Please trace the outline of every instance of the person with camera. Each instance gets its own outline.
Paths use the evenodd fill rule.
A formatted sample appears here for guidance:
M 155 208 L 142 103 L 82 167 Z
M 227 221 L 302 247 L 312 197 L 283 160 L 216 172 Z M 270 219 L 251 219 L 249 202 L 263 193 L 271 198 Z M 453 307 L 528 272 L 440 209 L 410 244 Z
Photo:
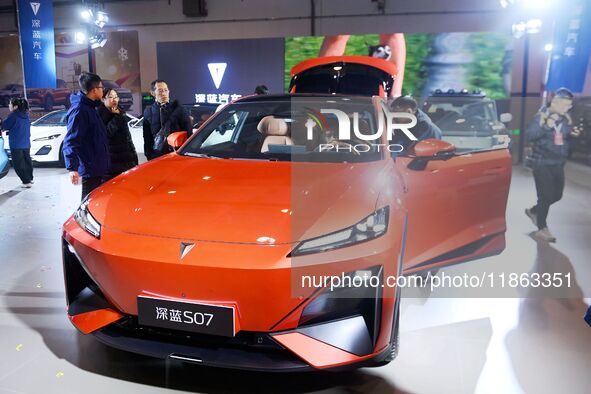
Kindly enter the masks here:
M 527 141 L 532 143 L 533 152 L 528 161 L 533 170 L 537 196 L 537 204 L 525 210 L 526 214 L 539 229 L 533 235 L 537 238 L 549 242 L 556 242 L 556 237 L 548 230 L 547 219 L 550 206 L 559 201 L 562 197 L 565 184 L 564 167 L 569 151 L 569 138 L 580 136 L 580 129 L 574 126 L 569 112 L 573 105 L 574 96 L 567 88 L 560 88 L 554 94 L 548 106 L 544 106 L 540 109 L 527 129 L 526 137 Z

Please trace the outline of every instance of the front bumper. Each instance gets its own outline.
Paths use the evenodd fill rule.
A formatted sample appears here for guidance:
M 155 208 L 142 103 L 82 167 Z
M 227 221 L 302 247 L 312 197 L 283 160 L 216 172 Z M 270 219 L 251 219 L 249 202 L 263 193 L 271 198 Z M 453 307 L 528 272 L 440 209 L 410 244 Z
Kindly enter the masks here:
M 70 321 L 83 333 L 91 333 L 107 345 L 124 350 L 159 358 L 169 358 L 212 366 L 237 369 L 275 371 L 299 371 L 356 367 L 382 361 L 388 353 L 391 337 L 393 298 L 384 298 L 379 302 L 383 312 L 376 316 L 379 336 L 373 337 L 360 315 L 299 328 L 298 323 L 301 312 L 312 297 L 301 299 L 293 298 L 290 291 L 290 267 L 264 270 L 244 270 L 210 271 L 198 266 L 188 267 L 182 263 L 182 270 L 191 269 L 195 271 L 176 271 L 178 263 L 165 265 L 161 260 L 155 265 L 147 260 L 124 259 L 121 252 L 106 251 L 109 238 L 108 230 L 101 233 L 101 240 L 96 240 L 70 220 L 66 223 L 63 244 L 64 268 Z M 213 304 L 231 304 L 236 308 L 237 334 L 230 338 L 143 326 L 138 323 L 136 298 L 148 289 L 151 294 L 172 294 L 172 288 L 186 292 L 187 299 L 206 300 Z M 180 278 L 187 275 L 195 279 L 209 275 L 207 282 L 193 285 L 197 288 L 208 286 L 210 298 L 204 298 L 204 293 L 190 293 L 183 282 L 170 288 L 162 287 L 162 282 L 170 276 L 162 274 L 168 270 Z M 251 284 L 244 293 L 233 287 L 230 278 L 232 274 Z M 129 251 L 133 249 L 120 234 L 118 239 Z M 278 282 L 266 289 L 259 289 L 266 282 Z M 115 262 L 108 259 L 111 253 L 120 257 Z M 160 272 L 154 283 L 149 278 Z M 218 282 L 219 276 L 226 280 Z M 249 256 L 243 255 L 246 262 Z
M 53 140 L 37 141 L 31 141 L 31 147 L 30 152 L 32 160 L 38 162 L 55 162 L 59 161 L 59 150 L 63 139 L 58 138 Z

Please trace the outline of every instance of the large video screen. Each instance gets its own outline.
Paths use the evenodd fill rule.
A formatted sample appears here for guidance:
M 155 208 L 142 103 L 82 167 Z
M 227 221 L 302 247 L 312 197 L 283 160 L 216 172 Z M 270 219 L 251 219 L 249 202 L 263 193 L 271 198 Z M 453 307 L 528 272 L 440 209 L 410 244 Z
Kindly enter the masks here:
M 452 89 L 459 91 L 463 89 L 484 91 L 488 97 L 499 99 L 510 96 L 510 86 L 512 59 L 512 48 L 513 40 L 510 34 L 485 32 L 477 33 L 442 33 L 432 34 L 420 33 L 404 34 L 401 38 L 404 42 L 405 50 L 400 54 L 392 47 L 392 58 L 404 57 L 405 69 L 401 93 L 416 96 L 427 96 L 437 89 L 445 91 Z M 290 69 L 303 60 L 320 56 L 324 52 L 330 55 L 357 55 L 366 56 L 389 35 L 349 35 L 344 42 L 337 42 L 335 48 L 331 48 L 325 37 L 286 37 L 285 50 L 285 70 L 284 87 L 287 91 L 291 77 Z
M 214 103 L 223 103 L 242 95 L 252 94 L 257 85 L 266 85 L 271 93 L 283 93 L 284 53 L 284 38 L 274 38 L 272 39 L 211 40 L 205 41 L 166 42 L 157 43 L 158 77 L 167 81 L 171 90 L 171 96 L 183 103 L 207 102 Z

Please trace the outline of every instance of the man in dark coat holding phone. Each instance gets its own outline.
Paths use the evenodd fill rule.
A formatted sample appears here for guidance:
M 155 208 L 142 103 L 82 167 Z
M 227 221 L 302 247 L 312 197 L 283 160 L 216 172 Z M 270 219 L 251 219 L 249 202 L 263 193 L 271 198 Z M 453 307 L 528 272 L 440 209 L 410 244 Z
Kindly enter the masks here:
M 165 80 L 154 80 L 150 86 L 151 93 L 155 98 L 155 102 L 146 108 L 144 112 L 143 128 L 144 144 L 144 151 L 148 161 L 173 151 L 168 145 L 166 139 L 171 132 L 182 131 L 186 131 L 190 137 L 192 129 L 188 114 L 184 107 L 176 100 L 170 102 L 169 89 Z

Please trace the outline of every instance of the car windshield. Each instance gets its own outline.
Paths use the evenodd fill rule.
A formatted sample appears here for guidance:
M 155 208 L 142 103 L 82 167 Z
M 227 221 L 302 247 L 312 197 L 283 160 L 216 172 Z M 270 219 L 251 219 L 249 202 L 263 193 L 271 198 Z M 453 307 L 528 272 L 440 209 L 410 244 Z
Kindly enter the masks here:
M 495 130 L 493 127 L 498 121 L 496 115 L 496 108 L 494 102 L 490 101 L 457 99 L 450 98 L 449 100 L 443 101 L 427 101 L 424 108 L 426 112 L 442 131 L 444 135 L 455 135 L 455 133 L 459 133 L 463 134 L 467 133 L 480 135 L 481 134 L 495 134 Z
M 66 119 L 67 111 L 55 111 L 57 112 L 50 113 L 40 118 L 31 124 L 34 126 L 66 126 Z
M 380 160 L 383 152 L 376 145 L 380 143 L 378 138 L 373 138 L 369 141 L 359 138 L 358 135 L 367 136 L 375 134 L 377 130 L 377 125 L 374 108 L 370 98 L 354 99 L 339 97 L 318 98 L 286 96 L 286 97 L 239 101 L 226 107 L 216 114 L 182 149 L 179 153 L 185 156 L 284 161 L 333 162 L 359 162 Z M 348 124 L 348 130 L 339 130 L 339 123 Z M 339 122 L 338 115 L 345 118 L 344 122 Z M 326 110 L 343 112 L 327 113 Z M 356 112 L 357 122 L 352 121 Z

